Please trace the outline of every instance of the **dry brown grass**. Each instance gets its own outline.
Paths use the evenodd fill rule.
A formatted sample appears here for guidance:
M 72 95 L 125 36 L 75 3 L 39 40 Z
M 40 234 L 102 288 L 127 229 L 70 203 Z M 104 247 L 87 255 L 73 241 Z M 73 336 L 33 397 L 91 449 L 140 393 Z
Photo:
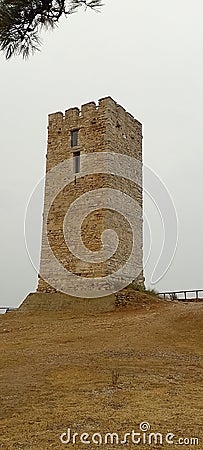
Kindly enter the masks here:
M 122 434 L 133 429 L 139 432 L 139 423 L 145 420 L 151 424 L 151 431 L 172 432 L 178 437 L 200 437 L 199 447 L 181 445 L 182 449 L 203 449 L 201 412 L 203 395 L 202 382 L 202 351 L 203 303 L 189 303 L 167 302 L 141 295 L 136 308 L 90 316 L 71 316 L 67 313 L 22 313 L 12 312 L 0 317 L 1 359 L 1 430 L 2 434 L 0 445 L 1 449 L 35 449 L 40 450 L 70 448 L 78 449 L 96 448 L 99 446 L 79 444 L 66 446 L 60 443 L 59 436 L 69 426 L 73 431 L 90 433 L 112 431 Z M 148 446 L 143 444 L 127 446 L 143 450 L 149 448 L 178 448 L 174 445 L 156 445 Z M 112 374 L 113 370 L 118 372 L 118 379 L 113 386 Z M 112 444 L 100 448 L 113 449 Z

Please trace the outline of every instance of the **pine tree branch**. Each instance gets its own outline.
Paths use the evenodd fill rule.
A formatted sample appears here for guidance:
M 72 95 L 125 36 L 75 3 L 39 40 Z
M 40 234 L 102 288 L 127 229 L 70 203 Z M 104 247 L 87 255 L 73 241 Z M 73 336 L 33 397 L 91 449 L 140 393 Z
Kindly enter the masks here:
M 24 57 L 28 57 L 32 53 L 40 49 L 41 41 L 39 36 L 40 32 L 43 28 L 54 28 L 58 23 L 59 19 L 63 16 L 67 16 L 76 12 L 82 7 L 86 10 L 89 8 L 98 11 L 102 5 L 103 7 L 102 0 L 75 0 L 71 1 L 65 0 L 0 0 L 0 48 L 5 54 L 7 59 L 14 55 L 20 54 Z

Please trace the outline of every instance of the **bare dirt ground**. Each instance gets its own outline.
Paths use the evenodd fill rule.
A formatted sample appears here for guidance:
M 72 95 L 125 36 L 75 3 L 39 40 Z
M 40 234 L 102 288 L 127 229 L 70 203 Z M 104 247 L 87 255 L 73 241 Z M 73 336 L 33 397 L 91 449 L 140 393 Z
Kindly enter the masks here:
M 136 308 L 90 316 L 72 316 L 67 313 L 25 313 L 13 312 L 0 316 L 1 366 L 0 388 L 1 400 L 1 430 L 0 449 L 35 449 L 39 450 L 68 448 L 75 449 L 94 449 L 98 447 L 105 449 L 126 448 L 151 449 L 203 449 L 202 417 L 203 397 L 202 371 L 203 323 L 203 303 L 189 303 L 161 301 L 156 298 L 141 296 Z M 79 434 L 75 443 L 62 444 L 59 436 L 69 428 Z M 127 438 L 128 444 L 121 443 L 125 433 L 133 430 L 140 433 L 141 444 L 131 443 L 131 437 Z M 119 444 L 104 443 L 104 434 L 109 431 L 117 433 L 120 439 Z M 147 438 L 150 432 L 163 433 L 163 445 L 154 441 L 150 446 Z M 90 444 L 80 443 L 80 434 L 87 432 L 90 437 Z M 96 444 L 91 440 L 95 432 L 102 436 L 102 445 Z M 168 431 L 174 434 L 174 444 L 169 444 L 164 440 Z M 140 428 L 140 422 L 147 422 L 152 427 L 145 433 Z M 177 446 L 178 438 L 187 438 L 187 444 Z M 199 442 L 196 446 L 189 440 L 194 437 L 199 437 Z M 98 435 L 93 438 L 99 441 Z M 114 371 L 114 385 L 112 380 Z

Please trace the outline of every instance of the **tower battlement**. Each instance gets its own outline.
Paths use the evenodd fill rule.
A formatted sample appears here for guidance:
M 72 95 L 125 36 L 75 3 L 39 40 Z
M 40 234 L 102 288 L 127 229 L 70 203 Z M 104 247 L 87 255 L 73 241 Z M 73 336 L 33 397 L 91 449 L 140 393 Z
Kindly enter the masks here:
M 66 110 L 65 113 L 59 112 L 52 113 L 48 115 L 49 125 L 59 125 L 59 128 L 63 121 L 66 123 L 84 119 L 87 120 L 92 119 L 92 115 L 96 118 L 104 113 L 108 114 L 112 114 L 115 118 L 119 117 L 122 121 L 132 121 L 132 123 L 136 123 L 141 125 L 141 123 L 131 114 L 125 110 L 125 109 L 109 96 L 99 99 L 97 106 L 94 101 L 81 105 L 80 109 L 77 107 L 73 107 Z
M 78 146 L 82 149 L 83 153 L 89 153 L 99 151 L 112 151 L 117 152 L 131 156 L 141 160 L 142 156 L 142 124 L 121 106 L 114 101 L 111 97 L 106 97 L 99 100 L 97 106 L 95 102 L 90 102 L 82 105 L 80 109 L 76 107 L 67 109 L 64 114 L 60 112 L 53 113 L 48 116 L 48 138 L 47 161 L 47 171 L 67 158 L 71 151 L 71 134 L 74 130 L 78 130 Z

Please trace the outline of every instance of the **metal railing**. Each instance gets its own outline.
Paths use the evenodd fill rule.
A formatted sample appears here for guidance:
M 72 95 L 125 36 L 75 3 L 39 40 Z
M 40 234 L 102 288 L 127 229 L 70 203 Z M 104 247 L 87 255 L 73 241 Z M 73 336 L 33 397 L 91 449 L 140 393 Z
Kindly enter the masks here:
M 19 309 L 17 308 L 5 306 L 0 306 L 0 310 L 5 310 L 5 312 L 13 311 Z
M 196 300 L 198 300 L 203 299 L 203 289 L 196 289 L 192 290 L 188 290 L 176 291 L 165 292 L 159 293 L 159 296 L 161 296 L 165 299 L 168 298 L 172 300 L 189 301 L 189 300 L 191 301 L 195 299 Z M 188 293 L 192 294 L 196 294 L 195 295 L 193 298 L 192 296 L 188 297 L 187 295 Z M 179 295 L 181 294 L 184 296 L 180 298 Z M 198 293 L 202 293 L 202 297 L 200 294 Z

